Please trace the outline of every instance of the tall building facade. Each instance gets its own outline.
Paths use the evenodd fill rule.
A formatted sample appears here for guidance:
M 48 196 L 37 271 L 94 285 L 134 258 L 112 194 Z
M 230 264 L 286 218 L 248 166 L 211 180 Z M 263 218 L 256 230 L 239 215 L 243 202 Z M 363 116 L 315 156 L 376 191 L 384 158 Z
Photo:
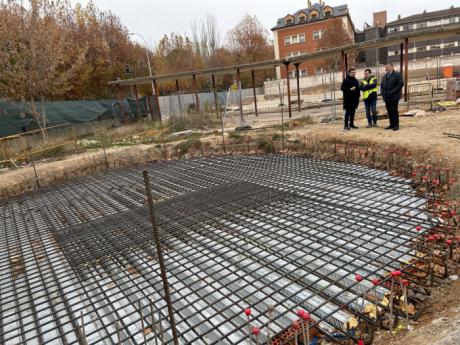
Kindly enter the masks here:
M 293 14 L 289 14 L 282 18 L 279 18 L 276 26 L 272 28 L 274 39 L 275 58 L 280 59 L 292 57 L 314 52 L 318 49 L 321 38 L 331 25 L 331 21 L 339 19 L 343 22 L 343 28 L 354 43 L 354 27 L 350 17 L 348 6 L 344 5 L 334 7 L 327 5 L 323 1 L 313 4 L 308 0 L 307 8 L 301 9 Z M 299 67 L 299 72 L 301 77 L 319 73 L 320 69 L 313 62 L 302 63 Z M 284 68 L 277 67 L 277 79 L 286 78 L 287 74 Z M 289 72 L 293 78 L 296 70 L 295 66 L 289 65 Z
M 397 20 L 388 23 L 386 28 L 388 37 L 392 36 L 427 29 L 439 28 L 448 26 L 460 24 L 460 7 L 453 7 L 444 10 L 429 12 L 425 11 L 422 13 L 403 18 L 399 15 Z M 409 60 L 413 60 L 442 57 L 460 54 L 460 35 L 454 35 L 452 36 L 430 41 L 412 42 L 409 47 Z M 400 46 L 392 46 L 388 48 L 388 62 L 397 63 L 400 59 Z

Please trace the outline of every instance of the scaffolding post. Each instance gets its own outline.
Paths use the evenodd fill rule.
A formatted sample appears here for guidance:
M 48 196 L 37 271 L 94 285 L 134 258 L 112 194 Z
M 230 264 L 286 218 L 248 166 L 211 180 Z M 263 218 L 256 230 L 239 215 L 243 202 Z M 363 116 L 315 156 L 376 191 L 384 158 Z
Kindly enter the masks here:
M 299 68 L 300 64 L 298 63 L 295 64 L 296 72 L 296 76 L 297 88 L 298 108 L 298 112 L 301 112 L 301 103 L 300 80 L 300 75 Z
M 407 102 L 408 100 L 408 90 L 409 76 L 408 63 L 409 45 L 408 38 L 405 38 L 405 42 L 404 47 L 405 45 L 404 64 L 404 89 L 404 101 Z
M 287 89 L 288 101 L 288 110 L 289 118 L 292 118 L 291 98 L 290 88 L 290 84 L 289 67 L 290 62 L 284 62 L 286 70 Z
M 255 108 L 255 115 L 257 118 L 258 114 L 257 98 L 256 89 L 255 72 L 254 70 L 251 70 L 252 83 L 253 87 L 254 102 Z

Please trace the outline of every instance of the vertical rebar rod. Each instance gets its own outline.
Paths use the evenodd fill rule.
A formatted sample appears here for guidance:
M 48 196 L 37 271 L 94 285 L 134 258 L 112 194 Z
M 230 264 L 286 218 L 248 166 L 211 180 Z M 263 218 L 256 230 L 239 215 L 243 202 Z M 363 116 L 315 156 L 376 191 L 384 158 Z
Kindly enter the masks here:
M 141 320 L 142 334 L 144 342 L 144 344 L 147 344 L 146 331 L 145 327 L 144 318 L 142 312 L 142 307 L 140 299 L 138 302 L 138 310 L 140 317 Z
M 242 87 L 241 78 L 240 69 L 237 69 L 237 79 L 239 94 L 239 101 L 240 115 L 240 119 L 241 123 L 244 123 L 243 111 L 242 98 Z
M 150 301 L 150 308 L 152 321 L 151 326 L 155 342 L 155 345 L 158 345 L 158 338 L 156 333 L 155 322 L 154 306 L 153 301 Z
M 192 82 L 194 91 L 195 99 L 196 111 L 199 112 L 200 112 L 200 102 L 198 92 L 198 88 L 196 76 L 194 73 L 192 76 Z
M 162 249 L 160 235 L 156 224 L 156 220 L 154 210 L 154 206 L 148 171 L 143 170 L 143 174 L 144 180 L 148 202 L 152 225 L 154 238 L 159 262 L 162 280 L 164 290 L 165 298 L 167 305 L 173 339 L 175 345 L 179 345 L 178 338 L 171 299 L 169 290 L 169 286 L 166 273 L 166 269 L 162 252 Z
M 222 142 L 223 149 L 224 155 L 226 152 L 225 142 L 224 123 L 224 112 L 220 111 L 221 128 Z M 217 93 L 216 88 L 215 75 L 212 75 L 212 85 L 214 97 L 215 106 L 217 115 L 219 114 L 218 105 Z
M 179 109 L 181 117 L 181 118 L 183 117 L 181 101 L 180 92 L 180 88 L 179 81 L 180 80 L 176 79 L 176 89 L 178 100 Z
M 88 345 L 86 338 L 85 327 L 84 321 L 83 312 L 80 313 L 81 325 L 81 340 L 83 345 Z
M 157 83 L 155 79 L 154 79 L 152 83 L 154 91 L 155 99 L 158 111 L 159 120 L 162 121 L 162 118 L 160 105 L 158 89 Z
M 39 189 L 40 187 L 39 178 L 37 172 L 34 160 L 32 154 L 30 142 L 28 137 L 27 135 L 25 136 L 26 140 L 28 149 L 29 157 L 29 158 L 32 163 L 33 168 L 35 176 L 36 184 Z
M 115 325 L 116 327 L 116 328 L 117 344 L 120 345 L 121 345 L 120 329 L 119 322 L 117 321 Z
M 281 103 L 280 106 L 281 106 L 281 110 L 282 130 L 282 138 L 283 152 L 285 148 L 284 125 L 284 84 L 283 87 L 283 92 L 281 92 L 281 86 L 279 81 L 278 83 L 279 95 Z
M 162 315 L 160 309 L 158 312 L 159 316 L 159 333 L 162 345 L 165 345 L 165 341 L 164 337 L 162 321 Z

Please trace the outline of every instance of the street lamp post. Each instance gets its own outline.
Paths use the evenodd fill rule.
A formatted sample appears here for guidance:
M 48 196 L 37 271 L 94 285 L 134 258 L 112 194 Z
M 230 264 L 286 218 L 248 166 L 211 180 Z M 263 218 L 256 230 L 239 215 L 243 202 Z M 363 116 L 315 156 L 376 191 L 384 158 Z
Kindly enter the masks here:
M 147 47 L 147 43 L 145 39 L 141 34 L 137 33 L 129 33 L 129 36 L 131 36 L 135 35 L 139 37 L 143 40 L 146 52 L 147 62 L 148 62 L 149 74 L 150 77 L 153 77 L 149 54 L 149 51 Z M 151 102 L 147 101 L 147 106 L 149 109 L 149 113 L 148 115 L 151 120 L 152 118 L 152 111 L 150 108 L 150 103 Z M 155 96 L 155 89 L 153 79 L 151 81 L 152 91 L 152 95 Z

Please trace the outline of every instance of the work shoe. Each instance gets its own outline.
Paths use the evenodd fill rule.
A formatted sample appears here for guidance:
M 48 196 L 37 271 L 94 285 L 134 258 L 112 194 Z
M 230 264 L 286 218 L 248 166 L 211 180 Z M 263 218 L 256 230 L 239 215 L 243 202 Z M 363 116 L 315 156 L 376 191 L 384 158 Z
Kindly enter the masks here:
M 393 131 L 398 131 L 399 129 L 399 127 L 395 127 L 391 129 L 393 129 Z
M 366 128 L 371 128 L 374 126 L 372 124 L 368 124 Z
M 389 127 L 385 127 L 385 130 L 389 130 L 394 128 L 391 126 L 387 126 Z
M 371 126 L 373 127 L 377 127 L 376 128 L 378 127 L 377 123 L 375 123 Z
M 345 126 L 343 130 L 345 131 L 349 131 L 351 129 L 347 126 Z
M 356 125 L 351 125 L 350 128 L 353 129 L 357 129 L 360 127 L 354 126 Z

